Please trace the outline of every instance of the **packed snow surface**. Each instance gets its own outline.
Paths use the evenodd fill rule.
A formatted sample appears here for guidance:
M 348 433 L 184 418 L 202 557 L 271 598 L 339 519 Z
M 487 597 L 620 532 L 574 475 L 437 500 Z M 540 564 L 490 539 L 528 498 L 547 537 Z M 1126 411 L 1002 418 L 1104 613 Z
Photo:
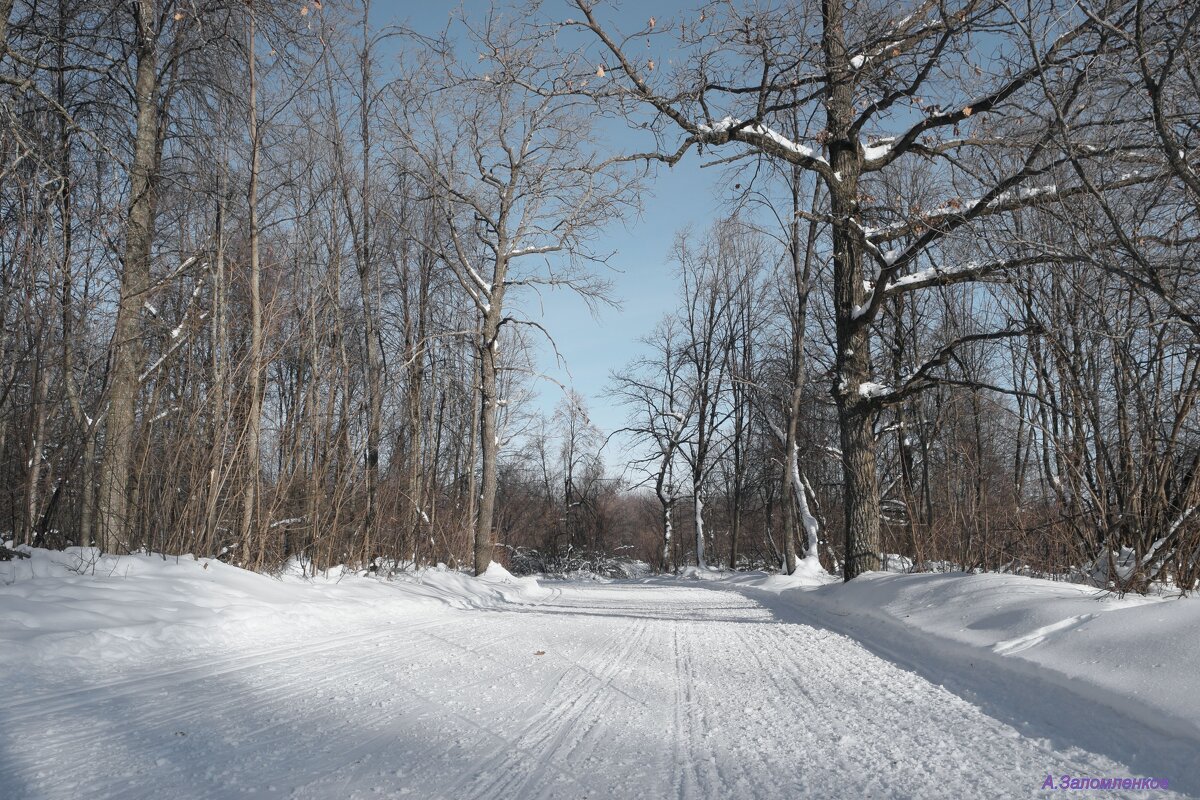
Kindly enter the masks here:
M 1171 789 L 1103 795 L 1158 798 L 1200 795 L 1196 698 L 1200 607 L 1193 601 L 1119 601 L 1085 589 L 1009 576 L 873 575 L 840 587 L 811 566 L 791 577 L 693 570 L 685 577 L 606 582 L 542 582 L 513 578 L 497 566 L 478 580 L 447 570 L 428 570 L 389 581 L 352 575 L 264 577 L 211 561 L 35 552 L 32 560 L 0 563 L 0 798 L 570 798 L 1021 797 L 1069 793 L 1040 791 L 1046 777 L 1167 778 Z

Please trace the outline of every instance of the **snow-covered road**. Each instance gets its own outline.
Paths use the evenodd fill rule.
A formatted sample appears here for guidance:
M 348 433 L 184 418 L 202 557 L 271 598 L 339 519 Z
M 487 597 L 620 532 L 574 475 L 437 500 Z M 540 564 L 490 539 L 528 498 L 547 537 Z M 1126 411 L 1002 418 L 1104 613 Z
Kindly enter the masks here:
M 231 644 L 225 652 L 181 656 L 44 696 L 0 695 L 0 798 L 373 798 L 602 798 L 939 798 L 1036 796 L 1047 774 L 1120 778 L 1137 775 L 1131 764 L 1072 745 L 1069 724 L 1058 737 L 1023 729 L 1019 707 L 998 715 L 870 651 L 827 620 L 790 618 L 739 590 L 677 581 L 556 585 L 544 602 L 485 611 L 423 606 L 306 632 L 302 645 L 286 638 Z M 1147 797 L 1181 796 L 1156 790 Z

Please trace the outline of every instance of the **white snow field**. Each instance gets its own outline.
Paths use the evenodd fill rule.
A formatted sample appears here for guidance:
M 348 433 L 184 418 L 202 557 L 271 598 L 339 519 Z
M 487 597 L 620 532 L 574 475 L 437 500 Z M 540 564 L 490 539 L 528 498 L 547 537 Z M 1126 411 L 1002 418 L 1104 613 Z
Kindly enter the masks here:
M 1200 797 L 1199 677 L 1200 605 L 1191 600 L 1116 601 L 1079 587 L 1005 576 L 868 576 L 849 585 L 803 588 L 823 580 L 741 575 L 717 580 L 653 579 L 625 582 L 536 582 L 493 570 L 481 581 L 434 569 L 388 582 L 355 576 L 268 578 L 212 561 L 33 551 L 33 559 L 0 563 L 0 798 L 167 798 L 821 798 Z M 1155 789 L 1041 790 L 1049 775 L 1057 787 L 1064 775 L 1080 780 L 1156 779 Z

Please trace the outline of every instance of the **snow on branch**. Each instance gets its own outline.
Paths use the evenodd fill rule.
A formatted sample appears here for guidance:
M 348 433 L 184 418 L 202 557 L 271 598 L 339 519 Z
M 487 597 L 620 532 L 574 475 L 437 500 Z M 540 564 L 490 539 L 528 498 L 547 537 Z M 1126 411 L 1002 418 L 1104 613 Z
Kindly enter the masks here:
M 514 249 L 503 254 L 503 258 L 508 259 L 513 259 L 530 255 L 548 254 L 562 251 L 565 247 L 561 244 L 552 244 L 554 245 L 532 246 Z
M 205 285 L 202 281 L 198 281 L 189 298 L 178 325 L 168 333 L 172 344 L 158 358 L 139 375 L 139 382 L 145 382 L 175 353 L 182 347 L 189 337 L 185 335 L 190 315 Z M 202 321 L 208 317 L 207 313 L 202 313 L 199 318 Z
M 938 230 L 960 220 L 965 221 L 979 215 L 1017 210 L 1046 200 L 1055 201 L 1088 191 L 1085 186 L 1060 187 L 1054 182 L 1038 186 L 1023 186 L 999 192 L 987 198 L 967 201 L 955 201 L 923 213 L 914 218 L 879 228 L 863 227 L 868 240 L 877 244 L 926 230 Z M 1152 179 L 1159 174 L 1145 178 L 1135 170 L 1103 188 L 1114 189 Z
M 1091 30 L 1091 20 L 1085 20 L 1075 27 L 1061 33 L 1035 61 L 991 91 L 961 104 L 952 110 L 933 114 L 923 117 L 898 136 L 889 150 L 864 166 L 869 170 L 882 169 L 912 149 L 920 137 L 929 131 L 959 124 L 973 115 L 989 112 L 1000 106 L 1042 75 L 1046 68 L 1062 61 L 1064 50 Z M 872 105 L 860 115 L 852 129 L 857 132 L 877 112 L 908 93 L 900 91 Z M 925 74 L 933 64 L 932 60 L 927 62 Z M 924 80 L 923 74 L 912 89 Z
M 951 268 L 931 267 L 898 277 L 892 270 L 886 268 L 877 283 L 866 286 L 866 296 L 862 304 L 854 306 L 851 316 L 852 320 L 873 319 L 883 301 L 890 297 L 931 287 L 952 285 L 972 281 L 985 281 L 1020 268 L 1039 264 L 1081 260 L 1081 257 L 1058 251 L 1054 251 L 1020 258 L 999 259 L 985 262 L 973 261 Z M 881 260 L 889 267 L 897 262 L 896 250 L 881 254 Z M 879 288 L 878 283 L 884 283 L 883 288 Z
M 766 152 L 781 156 L 787 161 L 814 169 L 824 174 L 830 174 L 828 162 L 812 148 L 792 140 L 769 127 L 753 120 L 744 121 L 727 115 L 719 121 L 709 124 L 698 124 L 695 128 L 700 141 L 715 144 L 721 144 L 731 141 L 737 141 L 754 146 Z
M 941 347 L 906 378 L 898 388 L 894 389 L 872 382 L 864 382 L 858 388 L 858 393 L 864 400 L 880 408 L 897 404 L 911 396 L 941 383 L 953 383 L 991 389 L 995 387 L 966 381 L 948 381 L 936 375 L 935 371 L 956 357 L 958 349 L 967 344 L 1000 340 L 1033 334 L 1040 332 L 1040 326 L 1033 325 L 1022 328 L 1003 330 L 962 336 Z

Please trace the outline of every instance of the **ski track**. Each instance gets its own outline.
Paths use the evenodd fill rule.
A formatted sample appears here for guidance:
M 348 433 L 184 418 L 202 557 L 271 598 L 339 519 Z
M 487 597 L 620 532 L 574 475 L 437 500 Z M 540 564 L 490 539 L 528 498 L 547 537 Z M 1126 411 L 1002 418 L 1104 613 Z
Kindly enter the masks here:
M 732 797 L 935 798 L 1039 796 L 1044 776 L 1137 777 L 1107 756 L 1026 736 L 962 698 L 827 628 L 784 622 L 745 594 L 710 587 L 621 583 L 565 586 L 537 605 L 470 611 L 415 606 L 409 618 L 362 619 L 319 637 L 241 644 L 222 656 L 141 666 L 126 676 L 63 689 L 47 674 L 43 683 L 0 701 L 0 797 L 10 800 L 269 797 L 308 800 L 331 798 L 719 798 Z M 1181 797 L 1156 790 L 1145 797 Z

